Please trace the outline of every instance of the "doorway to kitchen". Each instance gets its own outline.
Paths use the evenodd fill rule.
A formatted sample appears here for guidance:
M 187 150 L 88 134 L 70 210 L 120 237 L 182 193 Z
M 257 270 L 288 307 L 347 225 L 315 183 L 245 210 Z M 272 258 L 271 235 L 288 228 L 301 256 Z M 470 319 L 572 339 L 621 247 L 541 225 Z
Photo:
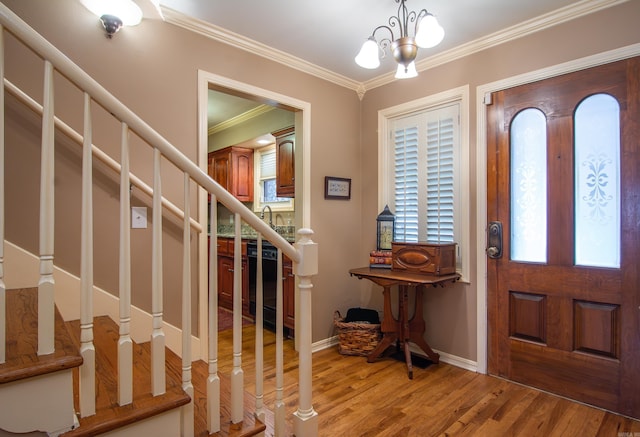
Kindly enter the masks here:
M 295 212 L 290 223 L 286 222 L 296 229 L 310 226 L 309 200 L 310 184 L 310 104 L 290 97 L 246 84 L 224 77 L 199 70 L 198 79 L 198 160 L 203 171 L 207 172 L 207 155 L 209 151 L 209 128 L 207 120 L 209 97 L 210 90 L 231 95 L 292 112 L 294 121 L 296 146 L 294 158 L 295 180 Z M 207 324 L 208 290 L 207 282 L 208 262 L 207 239 L 209 235 L 202 235 L 199 241 L 199 269 L 198 324 L 201 341 L 201 350 L 202 356 L 207 356 Z M 198 199 L 199 220 L 204 229 L 208 229 L 211 238 L 217 237 L 217 229 L 213 226 L 209 229 L 208 216 L 208 205 L 206 193 L 201 192 Z

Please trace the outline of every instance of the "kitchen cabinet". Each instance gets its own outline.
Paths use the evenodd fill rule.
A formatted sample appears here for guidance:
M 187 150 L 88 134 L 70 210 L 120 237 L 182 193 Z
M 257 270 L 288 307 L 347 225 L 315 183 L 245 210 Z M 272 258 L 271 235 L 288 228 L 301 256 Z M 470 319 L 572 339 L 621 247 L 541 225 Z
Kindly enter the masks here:
M 276 191 L 278 197 L 295 197 L 295 131 L 293 126 L 288 128 L 271 133 L 276 139 Z
M 295 328 L 295 277 L 293 273 L 292 264 L 291 260 L 285 257 L 284 256 L 283 261 L 283 322 L 284 327 L 288 328 L 293 331 Z
M 209 152 L 208 157 L 208 174 L 217 182 L 239 200 L 245 202 L 253 201 L 254 180 L 253 175 L 253 149 L 231 146 L 217 151 Z
M 233 311 L 233 293 L 234 271 L 234 238 L 218 237 L 218 301 L 219 305 Z M 247 244 L 244 240 L 241 245 L 242 285 L 242 313 L 244 316 L 251 317 L 249 309 L 249 277 L 247 253 Z

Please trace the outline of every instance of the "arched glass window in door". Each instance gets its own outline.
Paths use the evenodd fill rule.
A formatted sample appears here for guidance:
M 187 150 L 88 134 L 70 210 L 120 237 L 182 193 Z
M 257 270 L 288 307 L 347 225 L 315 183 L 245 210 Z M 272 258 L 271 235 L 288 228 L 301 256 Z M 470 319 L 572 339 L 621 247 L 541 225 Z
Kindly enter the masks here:
M 616 99 L 607 94 L 597 94 L 589 97 L 580 103 L 575 112 L 574 130 L 575 145 L 575 265 L 616 268 L 620 267 L 620 108 Z
M 514 117 L 511 127 L 510 136 L 511 146 L 510 151 L 511 157 L 511 260 L 527 262 L 547 262 L 547 143 L 546 116 L 538 109 L 530 108 L 522 111 Z

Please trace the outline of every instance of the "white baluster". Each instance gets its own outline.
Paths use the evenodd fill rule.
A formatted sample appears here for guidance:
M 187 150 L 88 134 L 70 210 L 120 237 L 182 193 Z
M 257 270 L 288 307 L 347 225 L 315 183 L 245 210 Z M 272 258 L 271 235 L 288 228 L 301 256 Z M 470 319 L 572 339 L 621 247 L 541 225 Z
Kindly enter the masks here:
M 266 410 L 264 406 L 264 342 L 263 319 L 264 314 L 263 283 L 262 242 L 263 244 L 262 235 L 258 233 L 257 242 L 256 275 L 256 294 L 255 343 L 255 374 L 256 380 L 255 385 L 256 409 L 255 416 L 265 424 Z
M 4 148 L 5 129 L 4 116 L 4 54 L 4 28 L 0 24 L 0 108 L 3 108 L 2 116 L 0 116 L 0 170 L 1 174 L 0 179 L 0 270 L 0 364 L 4 363 L 6 359 L 6 327 L 6 287 L 4 281 L 4 221 L 5 207 L 4 172 L 5 167 Z
M 79 375 L 79 398 L 81 417 L 95 415 L 95 347 L 93 341 L 93 211 L 93 195 L 92 170 L 93 166 L 92 141 L 91 97 L 85 92 L 84 97 L 84 122 L 82 164 L 82 213 L 81 236 L 81 281 L 80 350 L 83 360 Z
M 209 336 L 208 334 L 209 342 L 208 348 L 209 360 L 209 375 L 207 381 L 207 428 L 210 434 L 215 433 L 220 431 L 220 379 L 218 373 L 218 292 L 217 281 L 218 277 L 217 250 L 217 198 L 211 194 L 210 205 L 210 227 L 209 258 Z
M 277 437 L 285 435 L 285 405 L 283 401 L 283 387 L 284 383 L 283 368 L 283 298 L 282 263 L 282 251 L 278 248 L 277 255 L 276 309 L 276 396 L 274 408 L 274 435 Z
M 123 122 L 121 126 L 121 161 L 120 184 L 120 233 L 119 256 L 119 329 L 118 352 L 118 402 L 120 406 L 132 404 L 133 399 L 133 342 L 130 335 L 131 312 L 131 239 L 130 176 L 129 131 L 127 124 Z
M 184 174 L 184 213 L 183 236 L 183 271 L 182 304 L 182 388 L 191 397 L 191 402 L 183 406 L 181 410 L 181 423 L 182 437 L 190 437 L 194 435 L 194 388 L 192 384 L 191 335 L 191 263 L 190 254 L 191 250 L 190 241 L 190 179 L 189 175 L 186 171 Z
M 153 181 L 154 185 L 153 208 L 153 232 L 152 255 L 152 311 L 153 321 L 151 339 L 151 364 L 152 394 L 155 396 L 166 393 L 165 356 L 165 336 L 162 328 L 163 308 L 163 285 L 162 276 L 163 272 L 162 257 L 162 209 L 161 200 L 162 196 L 161 187 L 161 177 L 160 172 L 161 154 L 158 149 L 154 149 L 154 174 Z
M 299 408 L 294 414 L 294 434 L 298 436 L 308 436 L 312 437 L 318 435 L 318 417 L 312 405 L 312 358 L 311 343 L 312 337 L 311 333 L 312 323 L 311 317 L 312 311 L 312 301 L 311 290 L 313 286 L 311 282 L 311 276 L 316 275 L 318 271 L 318 246 L 310 239 L 314 232 L 310 229 L 303 228 L 298 231 L 300 238 L 295 247 L 301 253 L 300 262 L 293 265 L 294 274 L 300 277 L 299 290 L 299 314 L 304 315 L 299 322 L 297 336 L 299 340 Z
M 54 182 L 54 165 L 55 155 L 54 132 L 54 99 L 53 76 L 54 70 L 51 62 L 45 60 L 42 132 L 40 200 L 40 222 L 39 226 L 40 238 L 40 278 L 38 286 L 38 355 L 45 355 L 53 353 L 55 349 L 54 340 L 54 279 L 53 275 L 54 265 Z
M 241 216 L 236 212 L 234 221 L 235 225 L 234 252 L 233 305 L 233 368 L 231 376 L 231 420 L 233 424 L 242 422 L 243 418 L 243 404 L 244 391 L 243 370 L 241 366 L 242 348 L 242 264 L 241 241 Z

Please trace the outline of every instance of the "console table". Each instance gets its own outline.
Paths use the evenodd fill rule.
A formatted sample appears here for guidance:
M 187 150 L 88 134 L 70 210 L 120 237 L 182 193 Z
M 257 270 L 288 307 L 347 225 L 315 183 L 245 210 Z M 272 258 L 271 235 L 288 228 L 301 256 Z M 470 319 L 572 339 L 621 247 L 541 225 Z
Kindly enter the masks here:
M 367 279 L 383 287 L 384 306 L 381 327 L 383 338 L 376 348 L 368 356 L 366 360 L 370 363 L 376 360 L 394 341 L 403 345 L 409 380 L 413 378 L 413 370 L 409 342 L 413 342 L 424 351 L 431 361 L 435 363 L 439 363 L 439 354 L 433 351 L 424 339 L 425 323 L 423 316 L 423 309 L 422 298 L 424 288 L 429 285 L 436 287 L 455 282 L 461 277 L 457 274 L 439 276 L 419 274 L 387 269 L 363 267 L 349 270 L 350 275 L 362 279 Z M 398 317 L 394 318 L 391 309 L 391 289 L 393 285 L 398 285 Z M 409 288 L 415 289 L 415 314 L 409 319 Z

